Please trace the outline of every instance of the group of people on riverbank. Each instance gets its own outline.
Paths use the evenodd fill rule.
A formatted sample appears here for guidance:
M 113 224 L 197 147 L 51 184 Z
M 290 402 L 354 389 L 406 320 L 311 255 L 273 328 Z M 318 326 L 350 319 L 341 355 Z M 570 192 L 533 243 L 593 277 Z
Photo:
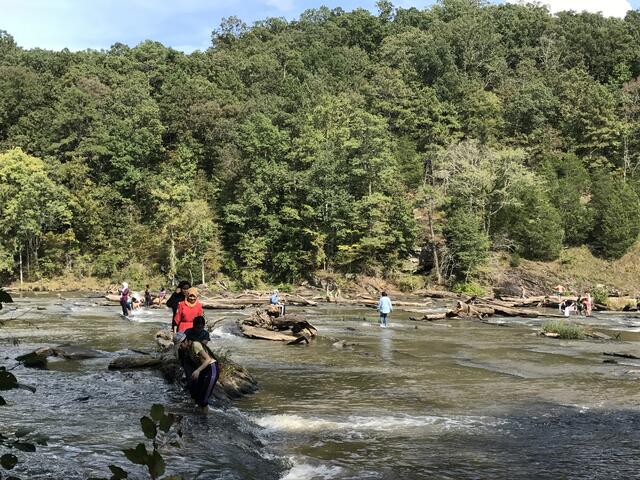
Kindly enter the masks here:
M 138 309 L 142 306 L 149 307 L 155 304 L 160 305 L 164 304 L 166 297 L 166 291 L 163 285 L 158 294 L 155 298 L 154 298 L 150 290 L 150 285 L 147 284 L 143 296 L 136 292 L 131 291 L 127 282 L 123 282 L 121 287 L 119 290 L 120 302 L 123 316 L 129 316 L 133 311 Z
M 561 283 L 553 287 L 553 294 L 558 297 L 558 306 L 559 310 L 564 316 L 568 317 L 573 314 L 577 315 L 590 316 L 593 309 L 593 300 L 589 292 L 585 292 L 584 294 L 578 296 L 576 300 L 565 298 L 563 301 L 562 297 L 567 293 L 567 289 Z

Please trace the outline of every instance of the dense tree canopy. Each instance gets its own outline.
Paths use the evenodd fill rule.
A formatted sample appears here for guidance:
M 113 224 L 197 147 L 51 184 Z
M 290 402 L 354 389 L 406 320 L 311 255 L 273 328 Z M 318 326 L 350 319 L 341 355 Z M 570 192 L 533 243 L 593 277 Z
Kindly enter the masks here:
M 640 139 L 640 13 L 631 11 L 624 20 L 568 11 L 553 16 L 541 5 L 487 4 L 473 0 L 443 0 L 427 10 L 397 8 L 387 1 L 378 2 L 379 12 L 321 8 L 304 12 L 297 21 L 269 18 L 249 26 L 231 17 L 212 33 L 212 47 L 186 55 L 149 40 L 133 48 L 118 43 L 106 51 L 58 52 L 20 48 L 9 33 L 0 31 L 0 153 L 0 272 L 15 279 L 21 268 L 30 279 L 69 271 L 81 275 L 117 276 L 138 264 L 150 271 L 205 280 L 221 271 L 249 285 L 263 280 L 298 281 L 318 269 L 386 274 L 423 249 L 440 258 L 424 263 L 439 274 L 470 277 L 492 248 L 542 260 L 556 259 L 563 245 L 587 245 L 604 258 L 620 257 L 638 237 Z

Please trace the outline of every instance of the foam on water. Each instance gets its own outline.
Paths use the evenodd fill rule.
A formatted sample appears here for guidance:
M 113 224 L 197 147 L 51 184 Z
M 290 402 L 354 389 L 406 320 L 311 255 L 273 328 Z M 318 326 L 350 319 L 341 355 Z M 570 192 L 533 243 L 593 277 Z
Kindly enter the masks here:
M 349 416 L 342 420 L 333 420 L 317 418 L 307 418 L 299 415 L 289 414 L 279 414 L 277 415 L 267 415 L 253 420 L 260 426 L 271 432 L 303 433 L 320 431 L 347 432 L 360 431 L 383 432 L 390 434 L 401 434 L 414 429 L 431 428 L 435 431 L 445 431 L 453 429 L 466 429 L 497 424 L 497 420 L 484 417 L 457 417 L 423 416 Z
M 303 463 L 301 464 L 296 464 L 288 471 L 284 475 L 280 480 L 328 480 L 339 477 L 343 470 L 342 468 L 336 466 L 332 467 L 321 465 L 316 466 Z M 290 460 L 294 463 L 294 459 Z

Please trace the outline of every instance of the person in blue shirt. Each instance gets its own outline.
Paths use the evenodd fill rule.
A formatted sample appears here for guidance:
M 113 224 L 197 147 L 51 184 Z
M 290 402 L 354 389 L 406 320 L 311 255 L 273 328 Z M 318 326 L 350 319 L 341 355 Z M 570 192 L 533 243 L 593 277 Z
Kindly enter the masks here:
M 285 307 L 284 303 L 280 301 L 278 294 L 278 290 L 274 290 L 270 298 L 270 304 L 278 306 L 280 313 L 281 316 L 284 316 L 285 312 Z
M 279 304 L 278 291 L 279 290 L 274 290 L 270 298 L 270 304 L 274 305 L 278 305 Z
M 388 327 L 387 320 L 387 315 L 393 310 L 392 303 L 386 292 L 382 291 L 380 299 L 377 308 L 380 313 L 380 327 Z

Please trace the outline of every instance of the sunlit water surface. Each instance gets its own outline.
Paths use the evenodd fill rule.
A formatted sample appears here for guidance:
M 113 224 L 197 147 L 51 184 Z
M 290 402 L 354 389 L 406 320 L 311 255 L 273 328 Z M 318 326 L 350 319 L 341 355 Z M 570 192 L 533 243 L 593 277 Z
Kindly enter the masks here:
M 24 461 L 14 470 L 25 479 L 81 479 L 109 475 L 109 463 L 127 467 L 135 478 L 145 478 L 142 470 L 130 466 L 120 451 L 144 440 L 138 422 L 153 403 L 164 403 L 169 410 L 183 415 L 183 446 L 163 449 L 169 472 L 196 479 L 606 479 L 640 478 L 640 361 L 618 358 L 618 364 L 604 363 L 603 351 L 640 355 L 640 319 L 631 314 L 598 314 L 581 322 L 620 339 L 615 342 L 554 340 L 535 335 L 543 319 L 494 319 L 491 324 L 455 319 L 426 323 L 409 321 L 410 312 L 394 312 L 389 329 L 378 328 L 373 309 L 326 306 L 301 309 L 319 329 L 320 337 L 307 346 L 286 346 L 278 343 L 246 339 L 238 336 L 234 321 L 251 312 L 208 312 L 211 318 L 226 318 L 212 334 L 213 344 L 250 370 L 259 381 L 260 391 L 228 407 L 213 405 L 207 418 L 197 415 L 188 397 L 153 371 L 107 371 L 110 359 L 131 349 L 154 350 L 153 332 L 169 323 L 167 310 L 143 310 L 131 322 L 119 317 L 119 307 L 100 306 L 100 299 L 28 296 L 4 307 L 0 319 L 9 320 L 0 330 L 1 360 L 25 384 L 35 386 L 36 394 L 23 390 L 2 393 L 11 405 L 0 408 L 0 434 L 25 425 L 51 438 L 36 454 L 19 454 Z M 26 369 L 13 358 L 42 346 L 67 343 L 100 350 L 105 357 L 79 361 L 51 359 L 48 370 Z M 342 339 L 347 347 L 334 345 Z

